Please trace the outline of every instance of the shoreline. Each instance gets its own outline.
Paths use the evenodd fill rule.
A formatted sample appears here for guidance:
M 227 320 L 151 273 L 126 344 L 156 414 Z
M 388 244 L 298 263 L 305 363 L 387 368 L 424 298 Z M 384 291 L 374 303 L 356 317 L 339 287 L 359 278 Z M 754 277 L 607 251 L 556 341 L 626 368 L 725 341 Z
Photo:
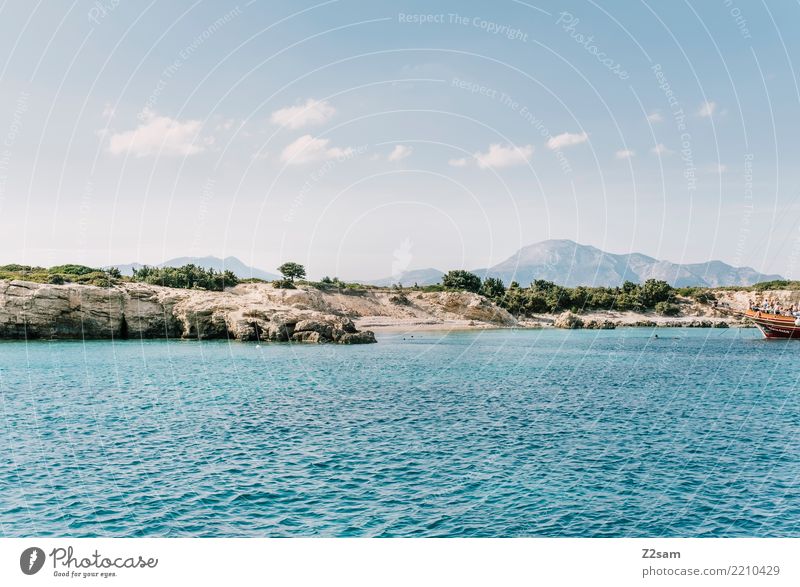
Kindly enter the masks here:
M 737 319 L 732 319 L 728 316 L 698 315 L 668 317 L 650 313 L 620 312 L 608 312 L 569 313 L 556 314 L 544 314 L 518 320 L 515 324 L 501 324 L 482 322 L 471 320 L 445 319 L 441 320 L 396 318 L 385 316 L 365 316 L 353 319 L 357 328 L 377 332 L 419 332 L 442 331 L 499 330 L 517 329 L 522 330 L 543 330 L 576 329 L 593 330 L 627 328 L 755 328 L 751 322 Z M 579 320 L 569 325 L 569 319 L 565 315 Z
M 537 314 L 518 318 L 484 296 L 464 291 L 410 291 L 399 294 L 394 289 L 372 289 L 320 288 L 301 283 L 294 289 L 277 288 L 270 284 L 241 284 L 220 292 L 195 289 L 181 289 L 138 283 L 123 283 L 109 287 L 75 284 L 45 284 L 12 280 L 0 280 L 0 339 L 33 339 L 158 338 L 264 340 L 317 343 L 328 342 L 354 344 L 374 342 L 373 332 L 463 331 L 493 329 L 610 329 L 632 327 L 659 328 L 671 327 L 722 328 L 752 326 L 748 321 L 726 315 L 709 305 L 689 298 L 679 298 L 673 308 L 675 316 L 666 316 L 650 311 L 642 312 L 606 310 L 580 313 Z M 718 300 L 727 307 L 748 307 L 750 292 L 718 291 Z M 789 300 L 799 296 L 798 292 L 767 292 L 777 298 Z

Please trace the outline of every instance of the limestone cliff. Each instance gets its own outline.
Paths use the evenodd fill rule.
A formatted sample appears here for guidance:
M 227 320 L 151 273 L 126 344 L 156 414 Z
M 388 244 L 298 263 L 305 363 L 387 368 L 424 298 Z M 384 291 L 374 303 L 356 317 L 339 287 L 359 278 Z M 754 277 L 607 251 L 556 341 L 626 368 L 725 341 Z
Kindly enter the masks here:
M 0 281 L 0 338 L 195 338 L 199 339 L 230 338 L 241 340 L 257 340 L 315 342 L 332 342 L 347 344 L 376 342 L 373 333 L 368 331 L 359 332 L 350 318 L 345 315 L 276 304 L 272 296 L 264 294 L 271 286 L 243 286 L 224 292 L 175 289 L 136 283 L 125 283 L 107 288 L 72 284 L 56 285 L 17 281 Z

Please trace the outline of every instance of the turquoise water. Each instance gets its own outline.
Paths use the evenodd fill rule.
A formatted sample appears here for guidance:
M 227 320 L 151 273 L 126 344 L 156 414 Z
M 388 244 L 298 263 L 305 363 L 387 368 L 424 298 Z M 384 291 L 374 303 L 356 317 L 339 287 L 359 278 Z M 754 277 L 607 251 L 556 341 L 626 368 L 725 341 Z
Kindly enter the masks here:
M 763 341 L 756 330 L 669 330 L 622 329 L 613 331 L 495 331 L 379 336 L 379 345 L 332 346 L 161 341 L 0 343 L 0 386 L 3 428 L 0 434 L 0 535 L 10 536 L 800 536 L 800 406 L 798 388 L 800 341 Z

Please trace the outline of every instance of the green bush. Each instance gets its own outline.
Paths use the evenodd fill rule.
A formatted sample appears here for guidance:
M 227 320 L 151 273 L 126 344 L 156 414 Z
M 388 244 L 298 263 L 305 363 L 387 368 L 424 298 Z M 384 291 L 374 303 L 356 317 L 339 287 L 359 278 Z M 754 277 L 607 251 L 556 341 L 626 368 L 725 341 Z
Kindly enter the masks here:
M 481 288 L 481 279 L 476 275 L 468 271 L 462 270 L 452 270 L 443 276 L 442 280 L 442 284 L 445 288 L 476 293 L 480 292 Z
M 502 280 L 498 278 L 489 277 L 484 280 L 480 292 L 484 296 L 494 301 L 499 302 L 505 296 L 506 290 Z
M 707 304 L 717 300 L 716 296 L 712 290 L 708 288 L 692 287 L 685 287 L 683 288 L 678 288 L 675 290 L 677 294 L 686 297 L 696 300 L 698 302 Z
M 275 280 L 271 282 L 272 286 L 277 289 L 296 289 L 295 284 L 291 280 L 287 279 L 282 279 L 280 280 Z
M 657 314 L 665 316 L 674 316 L 679 315 L 680 309 L 677 305 L 664 301 L 660 301 L 655 304 L 654 309 Z
M 109 287 L 115 283 L 115 282 L 108 274 L 101 272 L 88 274 L 72 280 L 73 282 L 84 285 L 89 285 L 101 287 Z
M 29 281 L 39 283 L 61 284 L 74 282 L 74 283 L 106 286 L 115 284 L 121 277 L 117 269 L 104 270 L 73 264 L 55 266 L 48 269 L 40 267 L 16 264 L 0 266 L 0 279 Z
M 667 282 L 653 279 L 647 279 L 639 288 L 639 302 L 646 308 L 655 307 L 655 305 L 661 302 L 669 302 L 674 300 L 674 290 Z
M 514 315 L 529 315 L 545 313 L 558 313 L 568 310 L 576 313 L 585 311 L 602 310 L 641 311 L 652 309 L 660 302 L 673 303 L 675 298 L 675 290 L 664 281 L 648 280 L 642 285 L 627 281 L 620 287 L 592 287 L 580 286 L 572 288 L 564 287 L 545 280 L 534 280 L 528 288 L 520 288 L 518 283 L 513 281 L 502 297 L 497 302 Z
M 71 276 L 86 275 L 91 273 L 102 272 L 102 270 L 93 268 L 87 266 L 72 264 L 50 267 L 48 271 L 51 273 L 65 274 Z
M 410 300 L 404 293 L 400 292 L 389 297 L 390 302 L 396 305 L 407 306 L 411 304 Z
M 756 291 L 760 291 L 774 289 L 800 289 L 800 282 L 787 280 L 774 280 L 770 281 L 757 283 L 752 286 Z
M 0 266 L 0 272 L 5 273 L 20 273 L 41 272 L 46 271 L 43 267 L 35 267 L 27 265 L 13 264 L 9 264 L 7 265 Z
M 203 289 L 217 291 L 222 291 L 227 287 L 232 287 L 239 283 L 238 277 L 230 271 L 219 272 L 212 269 L 207 269 L 191 264 L 180 267 L 155 267 L 145 266 L 138 269 L 134 269 L 132 281 L 140 282 L 174 288 L 193 289 Z

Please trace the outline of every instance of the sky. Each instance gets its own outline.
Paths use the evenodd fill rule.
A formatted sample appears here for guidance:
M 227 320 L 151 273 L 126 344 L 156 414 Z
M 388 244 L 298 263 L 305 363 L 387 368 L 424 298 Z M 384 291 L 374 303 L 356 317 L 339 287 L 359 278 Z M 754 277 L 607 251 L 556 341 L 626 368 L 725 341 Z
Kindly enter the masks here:
M 113 265 L 132 262 L 155 263 L 177 256 L 232 255 L 270 272 L 287 259 L 305 264 L 311 277 L 380 278 L 415 268 L 485 268 L 506 259 L 522 246 L 552 238 L 570 239 L 615 253 L 638 252 L 679 263 L 715 259 L 800 279 L 799 87 L 793 57 L 800 54 L 800 42 L 791 25 L 800 19 L 800 5 L 791 2 L 519 1 L 470 2 L 364 1 L 42 1 L 0 0 L 0 263 Z

